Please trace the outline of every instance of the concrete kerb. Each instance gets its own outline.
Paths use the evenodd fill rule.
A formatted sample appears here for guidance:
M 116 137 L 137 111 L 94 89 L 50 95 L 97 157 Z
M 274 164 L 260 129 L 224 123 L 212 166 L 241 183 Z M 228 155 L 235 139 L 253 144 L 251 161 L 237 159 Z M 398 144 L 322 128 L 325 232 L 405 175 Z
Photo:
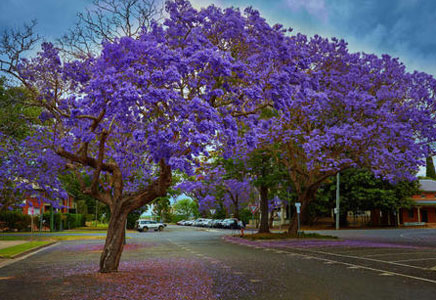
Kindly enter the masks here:
M 59 242 L 54 241 L 48 244 L 33 248 L 19 254 L 18 254 L 11 258 L 7 258 L 4 262 L 0 262 L 0 268 L 2 268 L 6 266 L 25 259 L 42 251 L 46 250 L 55 246 L 59 244 Z

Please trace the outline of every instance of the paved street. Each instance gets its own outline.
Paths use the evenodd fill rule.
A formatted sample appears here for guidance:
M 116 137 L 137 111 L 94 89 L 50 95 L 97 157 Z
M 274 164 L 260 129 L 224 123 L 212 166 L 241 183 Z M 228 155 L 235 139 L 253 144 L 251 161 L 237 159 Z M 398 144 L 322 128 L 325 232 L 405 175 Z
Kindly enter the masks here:
M 340 231 L 338 235 L 345 235 L 343 239 L 337 240 L 270 241 L 258 242 L 242 241 L 237 238 L 223 238 L 229 231 L 170 226 L 164 232 L 131 233 L 123 255 L 119 274 L 97 274 L 99 255 L 104 241 L 100 240 L 62 242 L 16 263 L 0 268 L 0 295 L 6 295 L 5 299 L 302 299 L 433 299 L 436 292 L 436 247 L 429 242 L 436 236 L 436 230 L 374 230 L 366 233 L 362 231 Z M 401 235 L 405 237 L 400 243 L 394 243 Z

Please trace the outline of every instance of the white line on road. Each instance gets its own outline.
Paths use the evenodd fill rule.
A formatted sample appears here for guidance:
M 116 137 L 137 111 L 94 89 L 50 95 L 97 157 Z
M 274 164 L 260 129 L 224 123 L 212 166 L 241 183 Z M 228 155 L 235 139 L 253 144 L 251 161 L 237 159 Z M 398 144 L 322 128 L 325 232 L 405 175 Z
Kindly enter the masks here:
M 436 260 L 436 258 L 418 258 L 416 259 L 411 259 L 401 260 L 391 261 L 394 262 L 402 262 L 415 261 L 419 261 L 432 260 Z
M 311 250 L 307 249 L 302 249 L 305 251 L 314 253 L 323 254 L 341 257 L 357 259 L 362 260 L 371 261 L 380 263 L 389 264 L 406 267 L 411 268 L 413 268 L 423 270 L 427 270 L 427 268 L 420 267 L 409 265 L 393 262 L 376 259 L 371 258 L 354 256 L 350 255 L 345 255 L 334 253 L 322 251 Z
M 412 251 L 408 252 L 403 252 L 397 253 L 393 252 L 387 253 L 381 253 L 377 254 L 365 255 L 362 257 L 372 257 L 385 256 L 402 255 L 407 255 L 420 254 L 427 253 L 436 255 L 436 252 L 426 251 Z
M 400 273 L 392 272 L 385 270 L 374 268 L 358 265 L 353 264 L 340 261 L 337 261 L 329 259 L 314 256 L 310 256 L 314 259 L 324 261 L 330 261 L 336 263 L 345 265 L 349 267 L 350 268 L 362 269 L 369 270 L 381 273 L 389 273 L 398 276 L 416 280 L 421 281 L 423 281 L 431 283 L 436 284 L 436 280 L 429 279 Z M 305 257 L 309 257 L 307 254 Z

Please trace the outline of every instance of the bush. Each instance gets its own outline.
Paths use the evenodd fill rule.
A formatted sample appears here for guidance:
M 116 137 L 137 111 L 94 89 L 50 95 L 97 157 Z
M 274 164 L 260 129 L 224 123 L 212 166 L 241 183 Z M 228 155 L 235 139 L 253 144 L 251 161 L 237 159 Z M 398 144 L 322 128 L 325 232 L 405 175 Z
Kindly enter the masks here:
M 0 213 L 0 229 L 10 231 L 31 231 L 31 215 L 25 215 L 20 211 L 5 211 Z M 85 226 L 85 218 L 80 214 L 70 214 L 54 213 L 54 230 L 61 230 L 61 221 L 62 223 L 62 229 L 68 229 Z M 47 212 L 42 215 L 43 223 L 43 227 L 50 227 L 50 212 Z M 40 216 L 33 216 L 34 227 L 39 228 L 40 226 Z
M 184 215 L 179 215 L 173 214 L 171 218 L 171 223 L 176 223 L 182 220 L 187 220 L 188 218 Z
M 32 216 L 26 215 L 22 215 L 24 214 L 20 211 L 4 211 L 0 213 L 0 219 L 1 227 L 3 230 L 12 231 L 30 231 L 31 217 Z

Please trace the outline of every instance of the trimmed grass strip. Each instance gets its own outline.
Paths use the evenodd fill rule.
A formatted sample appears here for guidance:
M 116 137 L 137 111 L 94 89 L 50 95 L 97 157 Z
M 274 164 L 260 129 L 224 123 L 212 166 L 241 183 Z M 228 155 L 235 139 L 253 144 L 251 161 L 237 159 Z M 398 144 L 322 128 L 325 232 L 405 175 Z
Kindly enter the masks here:
M 52 242 L 48 241 L 32 241 L 30 242 L 25 243 L 18 245 L 16 245 L 11 247 L 0 249 L 0 257 L 7 258 L 12 258 L 20 254 L 35 248 L 43 246 L 48 244 Z

